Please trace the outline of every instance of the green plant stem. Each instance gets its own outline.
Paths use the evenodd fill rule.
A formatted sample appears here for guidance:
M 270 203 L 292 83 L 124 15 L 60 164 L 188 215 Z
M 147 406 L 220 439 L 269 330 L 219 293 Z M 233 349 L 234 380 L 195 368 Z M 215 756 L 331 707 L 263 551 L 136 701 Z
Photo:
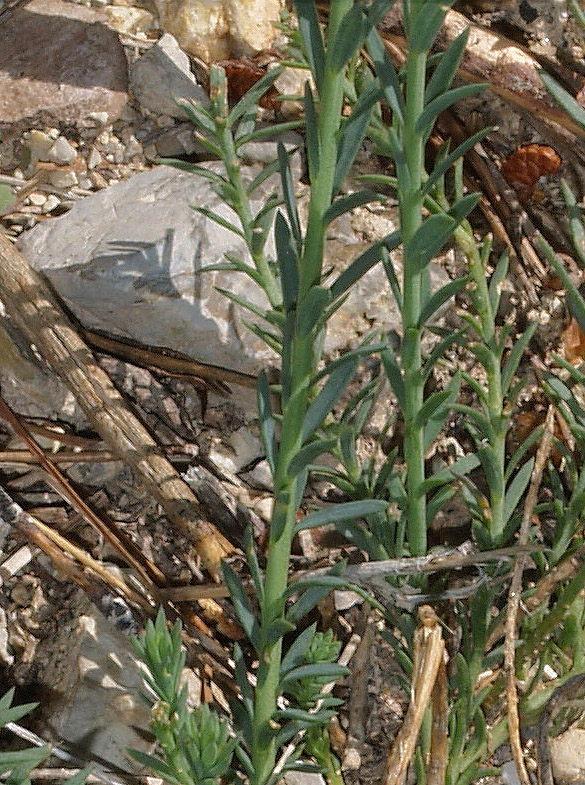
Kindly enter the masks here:
M 404 338 L 402 358 L 406 394 L 405 399 L 405 431 L 404 448 L 407 476 L 406 480 L 408 496 L 406 514 L 409 547 L 413 556 L 425 555 L 427 547 L 426 518 L 426 498 L 420 489 L 425 478 L 424 461 L 424 428 L 415 421 L 424 401 L 424 383 L 422 375 L 421 336 L 422 331 L 418 324 L 422 307 L 423 281 L 420 260 L 410 252 L 411 241 L 422 224 L 423 197 L 422 192 L 424 153 L 424 140 L 421 133 L 415 130 L 416 123 L 424 108 L 424 97 L 427 57 L 426 53 L 410 51 L 407 62 L 407 86 L 405 119 L 402 137 L 410 183 L 400 182 L 404 178 L 399 174 L 399 190 L 400 222 L 403 240 L 404 256 L 403 314 Z
M 241 176 L 241 166 L 236 150 L 232 132 L 226 124 L 221 135 L 221 146 L 223 159 L 230 184 L 234 190 L 233 207 L 239 217 L 247 246 L 257 271 L 261 278 L 262 286 L 272 307 L 276 309 L 282 304 L 282 298 L 277 281 L 263 252 L 258 253 L 254 248 L 254 239 L 253 220 L 249 197 Z
M 295 323 L 291 340 L 292 372 L 290 396 L 284 401 L 281 438 L 274 481 L 275 500 L 270 530 L 265 581 L 265 598 L 261 611 L 261 632 L 263 641 L 257 678 L 252 735 L 252 761 L 254 772 L 253 785 L 264 785 L 270 777 L 275 764 L 277 750 L 273 730 L 273 719 L 279 694 L 279 676 L 282 651 L 282 636 L 275 642 L 268 641 L 266 636 L 275 623 L 284 617 L 284 595 L 288 581 L 288 569 L 296 513 L 305 484 L 305 475 L 289 476 L 289 464 L 303 444 L 302 426 L 310 402 L 311 384 L 320 355 L 319 336 L 314 329 L 307 335 L 301 335 Z M 344 73 L 335 73 L 329 65 L 329 49 L 326 58 L 318 122 L 321 150 L 320 165 L 311 189 L 307 229 L 299 275 L 299 306 L 312 287 L 321 283 L 324 240 L 323 217 L 331 204 L 337 151 L 336 135 L 341 121 Z M 332 40 L 344 15 L 351 9 L 354 0 L 337 0 L 331 5 L 327 35 Z
M 489 293 L 486 270 L 482 261 L 480 250 L 473 235 L 473 229 L 466 220 L 454 232 L 455 239 L 467 258 L 473 285 L 472 296 L 474 307 L 480 319 L 481 329 L 480 339 L 488 351 L 484 364 L 487 377 L 487 414 L 491 428 L 490 448 L 494 459 L 492 463 L 493 469 L 489 482 L 490 510 L 489 531 L 496 548 L 501 544 L 505 523 L 505 491 L 506 439 L 509 419 L 504 413 L 504 402 L 501 367 L 501 353 L 497 345 L 497 337 L 494 314 Z

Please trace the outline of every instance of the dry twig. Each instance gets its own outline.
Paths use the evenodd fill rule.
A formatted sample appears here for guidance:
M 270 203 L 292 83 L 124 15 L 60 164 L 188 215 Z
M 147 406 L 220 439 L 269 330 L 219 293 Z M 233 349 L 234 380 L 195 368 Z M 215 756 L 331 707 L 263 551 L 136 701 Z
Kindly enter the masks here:
M 438 617 L 430 606 L 422 606 L 419 610 L 420 625 L 415 632 L 414 641 L 414 654 L 411 701 L 402 726 L 392 746 L 387 758 L 385 772 L 383 778 L 383 785 L 403 785 L 407 771 L 415 750 L 415 746 L 426 710 L 430 700 L 441 665 L 444 660 L 444 642 Z
M 517 618 L 522 586 L 522 576 L 526 559 L 524 555 L 516 560 L 508 597 L 505 631 L 504 667 L 506 676 L 507 708 L 510 743 L 519 778 L 523 785 L 531 785 L 523 757 L 520 733 L 520 725 L 515 670 L 515 646 Z M 550 405 L 547 414 L 543 436 L 536 457 L 528 493 L 526 499 L 518 539 L 521 546 L 527 545 L 530 523 L 537 499 L 543 473 L 552 445 L 554 426 L 554 407 Z
M 162 506 L 169 519 L 194 545 L 204 565 L 217 581 L 220 577 L 220 561 L 234 549 L 212 523 L 202 518 L 196 497 L 161 451 L 153 438 L 130 410 L 108 376 L 101 370 L 90 351 L 71 325 L 53 292 L 4 235 L 0 234 L 0 295 L 13 320 L 71 390 L 94 428 L 115 453 L 138 473 L 148 490 Z

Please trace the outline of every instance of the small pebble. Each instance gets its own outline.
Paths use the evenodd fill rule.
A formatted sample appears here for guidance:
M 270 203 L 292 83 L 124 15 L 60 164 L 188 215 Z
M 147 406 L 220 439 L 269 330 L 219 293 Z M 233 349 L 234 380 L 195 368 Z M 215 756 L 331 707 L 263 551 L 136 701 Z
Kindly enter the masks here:
M 127 161 L 138 155 L 142 155 L 142 144 L 138 141 L 134 135 L 131 135 L 125 146 L 123 157 L 125 161 Z
M 106 125 L 108 121 L 108 116 L 107 112 L 90 112 L 88 118 L 101 125 Z
M 30 204 L 37 206 L 43 206 L 47 200 L 47 196 L 43 193 L 37 192 L 32 192 L 28 197 Z
M 87 165 L 89 170 L 95 169 L 102 161 L 102 157 L 99 151 L 94 147 L 93 147 L 87 160 Z
M 47 157 L 49 161 L 59 164 L 71 164 L 76 160 L 77 154 L 76 150 L 72 146 L 65 137 L 59 136 L 55 141 L 53 145 L 47 153 Z
M 42 210 L 43 214 L 47 214 L 53 211 L 55 208 L 59 206 L 60 202 L 59 198 L 53 194 L 49 194 L 46 199 L 45 203 L 43 205 Z
M 49 173 L 49 182 L 57 188 L 68 189 L 78 184 L 78 178 L 75 172 L 71 171 L 55 171 Z
M 89 175 L 89 180 L 90 178 L 92 184 L 95 189 L 100 190 L 107 186 L 107 182 L 103 176 L 99 172 L 95 171 L 91 171 Z

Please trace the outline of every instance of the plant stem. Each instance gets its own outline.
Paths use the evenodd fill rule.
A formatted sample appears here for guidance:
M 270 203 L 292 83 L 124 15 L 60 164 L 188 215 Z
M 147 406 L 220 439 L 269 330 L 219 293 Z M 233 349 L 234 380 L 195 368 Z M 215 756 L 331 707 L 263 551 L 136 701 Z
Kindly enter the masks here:
M 427 547 L 426 526 L 426 496 L 419 490 L 425 478 L 424 461 L 424 428 L 415 421 L 424 401 L 424 384 L 421 371 L 421 329 L 418 325 L 422 306 L 424 275 L 419 259 L 410 252 L 411 241 L 422 223 L 422 213 L 423 201 L 422 192 L 424 153 L 424 140 L 421 133 L 415 130 L 416 123 L 424 108 L 424 99 L 427 53 L 409 51 L 407 63 L 407 86 L 405 120 L 402 137 L 410 183 L 400 182 L 405 178 L 399 173 L 399 204 L 404 253 L 403 312 L 404 338 L 402 356 L 406 394 L 404 417 L 405 421 L 404 451 L 407 470 L 407 505 L 406 512 L 409 547 L 413 556 L 425 555 Z
M 272 643 L 266 638 L 276 622 L 284 618 L 284 596 L 288 581 L 288 568 L 296 514 L 306 480 L 304 474 L 291 477 L 289 472 L 290 463 L 303 444 L 302 426 L 310 402 L 311 384 L 320 356 L 321 341 L 315 328 L 307 335 L 302 335 L 295 322 L 290 347 L 292 373 L 290 395 L 282 401 L 283 411 L 281 437 L 274 480 L 275 498 L 269 537 L 265 585 L 265 598 L 261 611 L 261 632 L 263 642 L 258 672 L 252 733 L 253 738 L 252 761 L 254 772 L 253 785 L 264 785 L 272 773 L 276 758 L 273 717 L 278 705 L 282 636 Z M 324 240 L 325 236 L 323 218 L 332 201 L 337 149 L 336 136 L 340 126 L 343 101 L 344 72 L 333 72 L 327 48 L 318 122 L 321 153 L 319 169 L 311 185 L 307 230 L 300 264 L 298 300 L 299 306 L 312 287 L 321 283 Z M 353 5 L 353 0 L 337 0 L 331 5 L 328 28 L 329 41 L 333 40 L 341 20 Z

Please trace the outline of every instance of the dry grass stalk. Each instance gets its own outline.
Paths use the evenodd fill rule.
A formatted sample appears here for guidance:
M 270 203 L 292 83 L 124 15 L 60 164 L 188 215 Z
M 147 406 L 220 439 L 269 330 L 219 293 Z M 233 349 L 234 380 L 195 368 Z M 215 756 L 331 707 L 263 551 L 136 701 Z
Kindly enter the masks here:
M 419 618 L 421 623 L 415 632 L 414 639 L 414 655 L 412 685 L 412 697 L 402 726 L 392 746 L 387 759 L 382 785 L 403 785 L 409 765 L 412 759 L 421 726 L 434 689 L 437 676 L 444 659 L 445 646 L 438 617 L 431 607 L 424 605 L 419 608 Z
M 148 490 L 163 508 L 171 524 L 177 527 L 193 544 L 203 563 L 215 580 L 220 580 L 220 561 L 234 549 L 212 523 L 202 518 L 196 497 L 161 451 L 156 442 L 129 408 L 108 377 L 98 365 L 93 355 L 71 324 L 51 289 L 4 236 L 0 233 L 0 291 L 3 303 L 15 323 L 71 390 L 93 427 L 102 437 L 106 444 L 139 475 Z
M 522 584 L 522 578 L 526 557 L 520 555 L 515 565 L 509 592 L 505 628 L 504 666 L 506 677 L 507 708 L 510 743 L 519 778 L 522 785 L 531 785 L 524 761 L 520 735 L 520 725 L 515 675 L 515 651 L 516 629 Z M 548 409 L 543 436 L 536 457 L 529 488 L 524 507 L 518 540 L 520 545 L 527 545 L 531 519 L 536 504 L 543 473 L 552 445 L 554 426 L 554 408 L 551 404 Z
M 97 515 L 81 497 L 61 471 L 45 453 L 25 426 L 0 395 L 0 416 L 8 422 L 14 433 L 23 440 L 36 460 L 46 473 L 49 484 L 81 515 L 87 520 L 140 576 L 149 590 L 154 588 L 153 581 L 157 583 L 165 583 L 165 576 L 153 563 L 144 556 L 130 539 L 118 531 Z

